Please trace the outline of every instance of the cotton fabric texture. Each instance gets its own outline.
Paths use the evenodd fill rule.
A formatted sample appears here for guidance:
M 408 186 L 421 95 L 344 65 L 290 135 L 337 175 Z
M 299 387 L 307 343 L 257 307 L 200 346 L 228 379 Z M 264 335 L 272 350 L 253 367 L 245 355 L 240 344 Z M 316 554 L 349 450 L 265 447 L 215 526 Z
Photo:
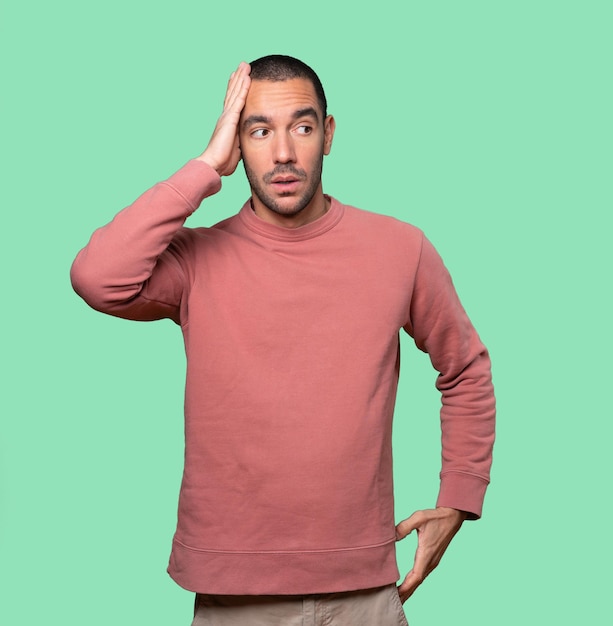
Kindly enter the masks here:
M 91 306 L 106 313 L 135 320 L 171 319 L 182 328 L 187 360 L 185 400 L 185 466 L 179 501 L 178 519 L 168 571 L 177 583 L 192 591 L 211 594 L 309 594 L 339 592 L 383 586 L 397 581 L 391 445 L 392 420 L 400 365 L 399 332 L 408 332 L 440 373 L 435 384 L 442 393 L 442 473 L 437 505 L 462 509 L 479 518 L 488 481 L 494 430 L 494 403 L 489 356 L 460 303 L 447 270 L 431 243 L 418 228 L 392 218 L 358 209 L 330 198 L 330 209 L 320 218 L 297 229 L 286 229 L 261 220 L 246 202 L 239 213 L 210 228 L 183 228 L 185 219 L 222 186 L 216 171 L 194 159 L 167 180 L 156 185 L 94 234 L 72 265 L 73 287 Z

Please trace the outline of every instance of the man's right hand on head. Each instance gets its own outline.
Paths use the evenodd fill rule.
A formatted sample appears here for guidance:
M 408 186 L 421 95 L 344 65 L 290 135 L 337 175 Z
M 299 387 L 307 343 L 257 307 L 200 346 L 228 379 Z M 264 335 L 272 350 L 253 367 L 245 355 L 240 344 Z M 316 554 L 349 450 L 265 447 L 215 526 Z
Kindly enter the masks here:
M 238 133 L 238 128 L 241 112 L 245 103 L 251 80 L 249 76 L 251 67 L 246 62 L 241 62 L 236 71 L 232 73 L 229 80 L 222 113 L 218 120 L 208 145 L 204 152 L 197 159 L 206 163 L 215 169 L 220 176 L 227 176 L 232 174 L 235 170 L 241 157 Z

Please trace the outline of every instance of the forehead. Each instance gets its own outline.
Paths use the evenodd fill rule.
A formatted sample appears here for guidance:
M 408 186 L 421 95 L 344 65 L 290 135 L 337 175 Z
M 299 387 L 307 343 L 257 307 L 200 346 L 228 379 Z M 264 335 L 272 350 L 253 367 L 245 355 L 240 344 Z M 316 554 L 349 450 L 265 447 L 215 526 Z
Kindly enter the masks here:
M 270 117 L 281 117 L 285 115 L 290 115 L 297 110 L 312 107 L 321 115 L 319 104 L 313 85 L 309 80 L 301 78 L 294 78 L 283 81 L 255 80 L 251 82 L 244 108 L 242 112 L 241 119 L 254 115 L 258 115 Z

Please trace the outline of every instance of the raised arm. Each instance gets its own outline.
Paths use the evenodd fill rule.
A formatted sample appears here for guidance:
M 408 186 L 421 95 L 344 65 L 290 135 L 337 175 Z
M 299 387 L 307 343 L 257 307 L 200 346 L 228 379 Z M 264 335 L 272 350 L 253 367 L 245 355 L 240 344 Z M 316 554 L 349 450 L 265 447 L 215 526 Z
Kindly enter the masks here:
M 85 248 L 78 253 L 71 270 L 71 278 L 74 289 L 93 308 L 110 314 L 133 319 L 146 320 L 168 317 L 179 323 L 179 307 L 186 278 L 182 261 L 187 245 L 186 237 L 180 237 L 180 230 L 188 216 L 196 210 L 204 198 L 217 192 L 221 186 L 220 176 L 229 175 L 234 172 L 240 158 L 238 143 L 238 123 L 249 87 L 249 65 L 242 63 L 229 79 L 223 110 L 207 147 L 202 156 L 192 160 L 167 180 L 155 185 L 117 215 L 110 223 L 96 231 Z

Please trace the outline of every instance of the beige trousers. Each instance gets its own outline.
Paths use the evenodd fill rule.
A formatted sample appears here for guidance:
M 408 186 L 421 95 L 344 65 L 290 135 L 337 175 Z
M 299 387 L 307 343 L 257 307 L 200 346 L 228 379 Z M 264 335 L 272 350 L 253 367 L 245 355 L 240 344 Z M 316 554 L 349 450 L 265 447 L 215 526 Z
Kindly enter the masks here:
M 191 626 L 408 626 L 395 584 L 374 589 L 339 593 L 298 596 L 241 596 L 196 594 L 195 615 Z

